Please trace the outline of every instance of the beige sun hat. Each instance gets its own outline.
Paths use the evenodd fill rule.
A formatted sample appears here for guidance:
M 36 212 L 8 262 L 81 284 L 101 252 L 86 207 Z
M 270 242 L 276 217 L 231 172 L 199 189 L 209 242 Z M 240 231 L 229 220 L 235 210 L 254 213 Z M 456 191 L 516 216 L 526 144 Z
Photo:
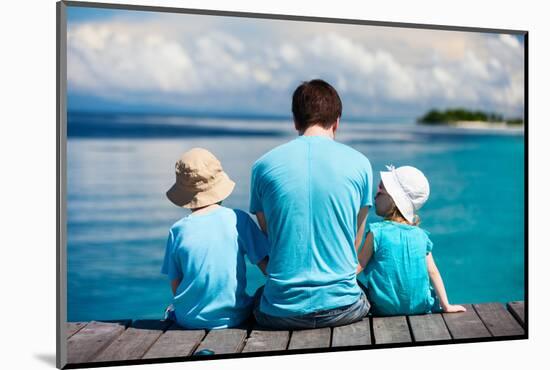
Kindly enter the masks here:
M 212 153 L 205 149 L 201 148 L 193 148 L 182 155 L 175 165 L 176 173 L 176 182 L 166 193 L 168 199 L 178 206 L 186 208 L 197 208 L 206 206 L 220 202 L 229 196 L 234 188 L 235 184 L 223 170 L 220 162 Z

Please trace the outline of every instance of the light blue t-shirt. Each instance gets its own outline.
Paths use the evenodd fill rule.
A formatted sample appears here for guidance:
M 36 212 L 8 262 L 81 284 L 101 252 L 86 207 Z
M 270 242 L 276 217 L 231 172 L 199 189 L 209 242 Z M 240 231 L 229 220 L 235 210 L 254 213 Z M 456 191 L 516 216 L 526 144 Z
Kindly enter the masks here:
M 268 240 L 248 214 L 240 210 L 220 207 L 207 214 L 196 215 L 192 214 L 179 220 L 171 227 L 167 243 L 164 261 L 161 272 L 168 275 L 170 280 L 181 279 L 173 300 L 177 322 L 182 326 L 188 328 L 224 328 L 238 325 L 248 318 L 253 307 L 253 298 L 246 294 L 246 266 L 244 256 L 247 255 L 251 263 L 256 264 L 268 254 Z
M 371 304 L 371 312 L 375 315 L 402 315 L 428 313 L 437 310 L 434 293 L 431 287 L 427 268 L 426 255 L 432 251 L 433 244 L 429 238 L 429 233 L 419 227 L 388 221 L 369 224 L 369 231 L 373 236 L 373 255 L 365 270 L 367 296 Z
M 355 150 L 324 136 L 301 136 L 272 150 L 256 161 L 252 169 L 250 213 L 264 212 L 267 221 L 268 237 L 271 246 L 267 279 L 260 304 L 260 311 L 273 316 L 285 317 L 301 315 L 349 305 L 357 301 L 361 293 L 356 280 L 357 257 L 354 245 L 357 228 L 357 217 L 359 208 L 372 205 L 372 169 L 367 157 Z

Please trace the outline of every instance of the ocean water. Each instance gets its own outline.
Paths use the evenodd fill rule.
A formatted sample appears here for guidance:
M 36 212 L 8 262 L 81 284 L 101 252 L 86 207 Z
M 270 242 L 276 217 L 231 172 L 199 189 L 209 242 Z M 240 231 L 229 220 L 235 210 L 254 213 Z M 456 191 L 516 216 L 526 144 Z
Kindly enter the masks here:
M 207 148 L 220 159 L 226 171 L 237 184 L 234 193 L 224 202 L 225 206 L 247 210 L 251 164 L 270 149 L 296 137 L 289 119 L 231 119 L 141 115 L 85 114 L 69 114 L 67 151 L 68 221 L 68 321 L 129 318 L 159 318 L 170 301 L 171 294 L 168 279 L 160 273 L 168 229 L 176 221 L 188 212 L 174 206 L 166 199 L 165 192 L 174 182 L 174 163 L 181 153 L 195 146 Z M 421 169 L 431 182 L 431 197 L 420 213 L 423 227 L 429 231 L 434 244 L 434 257 L 444 280 L 451 303 L 505 302 L 524 299 L 524 137 L 521 131 L 497 131 L 418 126 L 408 120 L 374 120 L 363 122 L 347 122 L 344 118 L 337 139 L 364 153 L 371 161 L 375 175 L 375 188 L 385 164 L 413 165 Z M 248 265 L 248 291 L 252 292 L 264 282 L 263 278 L 256 266 Z M 379 221 L 372 211 L 367 222 Z

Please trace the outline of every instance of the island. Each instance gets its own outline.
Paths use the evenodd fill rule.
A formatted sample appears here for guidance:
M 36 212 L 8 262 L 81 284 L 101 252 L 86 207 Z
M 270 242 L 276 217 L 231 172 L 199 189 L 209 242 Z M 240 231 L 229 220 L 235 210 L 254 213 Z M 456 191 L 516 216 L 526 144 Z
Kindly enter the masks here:
M 482 128 L 493 127 L 498 127 L 521 126 L 524 122 L 522 118 L 511 118 L 505 119 L 502 115 L 495 113 L 489 113 L 481 111 L 473 111 L 462 108 L 457 108 L 455 109 L 449 109 L 442 111 L 434 109 L 431 110 L 417 120 L 418 124 L 435 125 L 451 125 L 459 127 L 470 127 L 474 128 L 478 127 Z

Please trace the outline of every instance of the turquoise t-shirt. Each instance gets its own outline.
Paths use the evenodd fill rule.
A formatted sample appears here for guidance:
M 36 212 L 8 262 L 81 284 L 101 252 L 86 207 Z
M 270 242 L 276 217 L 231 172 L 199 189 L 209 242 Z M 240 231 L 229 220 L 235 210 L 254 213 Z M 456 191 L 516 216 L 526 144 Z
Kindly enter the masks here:
M 374 252 L 365 270 L 367 296 L 372 306 L 370 311 L 375 315 L 400 315 L 429 313 L 436 310 L 434 293 L 431 287 L 427 268 L 426 255 L 432 251 L 433 244 L 429 238 L 429 233 L 419 227 L 388 221 L 369 224 L 369 231 L 373 236 L 373 248 Z
M 224 328 L 238 325 L 248 318 L 253 308 L 253 298 L 246 294 L 246 266 L 244 256 L 247 255 L 251 263 L 256 264 L 268 254 L 268 242 L 265 236 L 245 211 L 221 207 L 207 214 L 187 216 L 178 221 L 171 227 L 167 243 L 164 261 L 161 272 L 168 275 L 170 280 L 182 279 L 173 298 L 177 323 L 186 328 Z
M 359 299 L 361 292 L 356 280 L 357 257 L 354 245 L 357 227 L 357 213 L 362 206 L 372 206 L 372 170 L 369 160 L 361 153 L 328 137 L 316 136 L 301 136 L 272 150 L 260 158 L 252 167 L 250 213 L 264 212 L 267 221 L 268 237 L 271 247 L 267 270 L 268 274 L 260 304 L 260 311 L 273 316 L 284 317 L 295 316 L 350 305 Z

